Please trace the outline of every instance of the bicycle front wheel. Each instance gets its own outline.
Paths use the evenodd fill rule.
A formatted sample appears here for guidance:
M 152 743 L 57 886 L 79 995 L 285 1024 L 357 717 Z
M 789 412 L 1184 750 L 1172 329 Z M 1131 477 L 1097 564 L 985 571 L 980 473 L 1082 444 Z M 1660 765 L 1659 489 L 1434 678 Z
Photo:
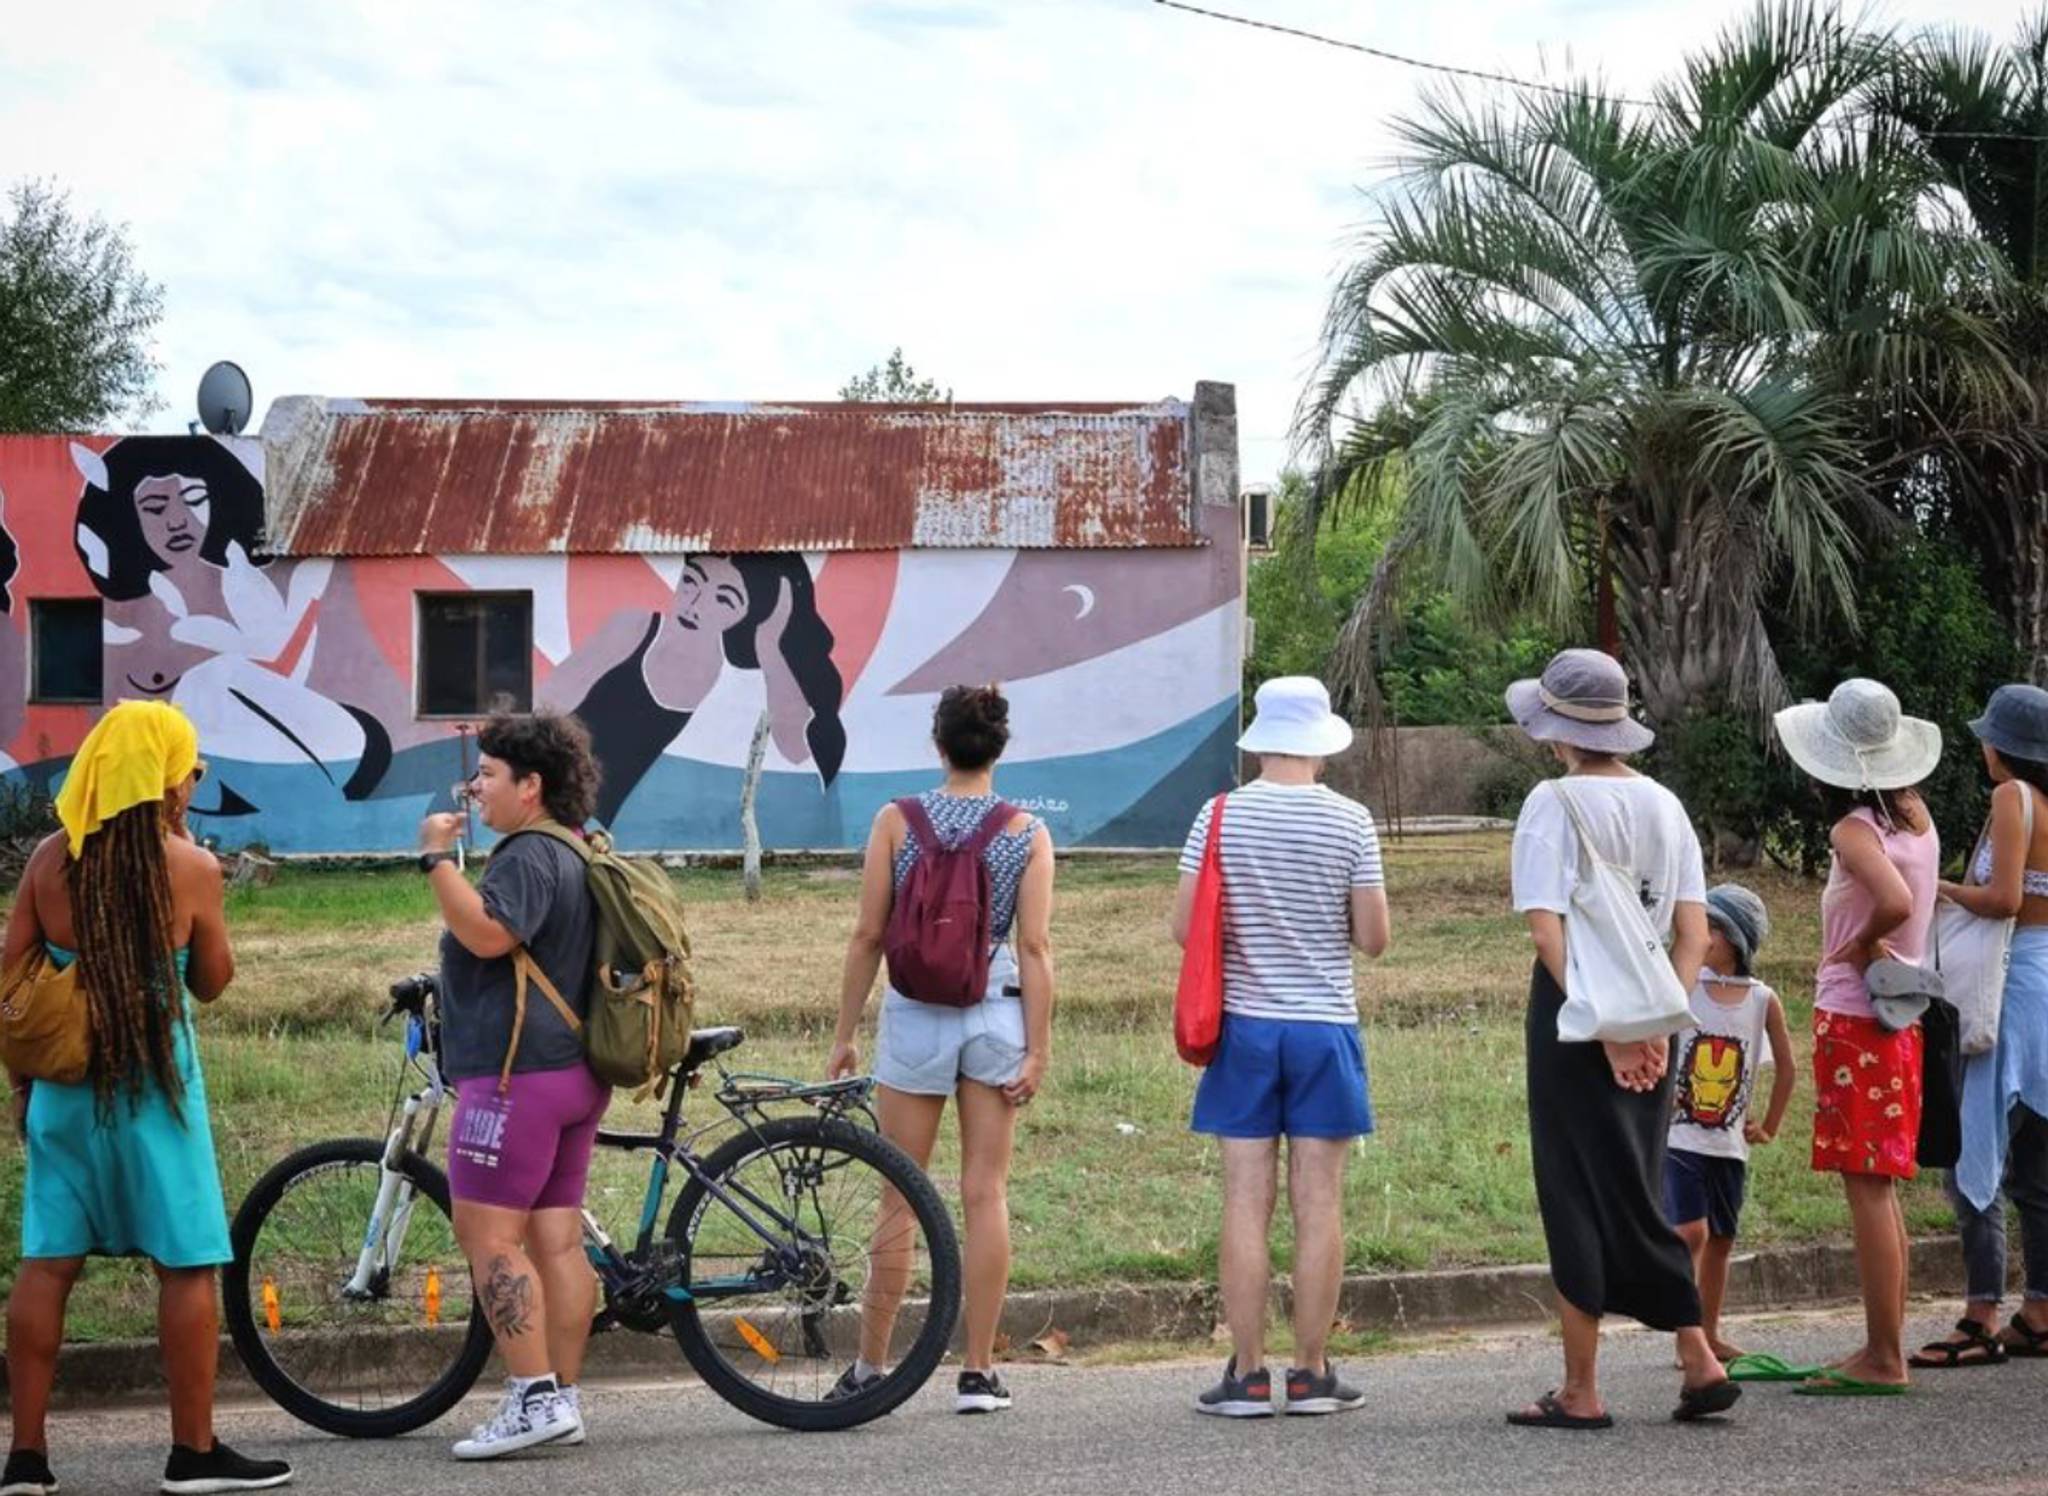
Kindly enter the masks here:
M 287 1412 L 320 1430 L 349 1437 L 393 1437 L 423 1427 L 443 1415 L 475 1384 L 491 1351 L 492 1338 L 453 1231 L 446 1176 L 417 1154 L 407 1154 L 387 1189 L 381 1141 L 345 1138 L 316 1144 L 288 1156 L 258 1181 L 238 1211 L 230 1232 L 234 1257 L 222 1274 L 224 1314 L 235 1348 L 254 1381 Z
M 684 1187 L 668 1225 L 686 1300 L 671 1302 L 672 1325 L 685 1357 L 717 1394 L 745 1413 L 778 1426 L 809 1431 L 841 1429 L 869 1421 L 899 1406 L 931 1376 L 950 1340 L 959 1310 L 960 1259 L 953 1221 L 925 1173 L 901 1150 L 872 1132 L 820 1117 L 779 1118 L 727 1140 Z M 840 1382 L 862 1352 L 884 1375 L 849 1393 Z

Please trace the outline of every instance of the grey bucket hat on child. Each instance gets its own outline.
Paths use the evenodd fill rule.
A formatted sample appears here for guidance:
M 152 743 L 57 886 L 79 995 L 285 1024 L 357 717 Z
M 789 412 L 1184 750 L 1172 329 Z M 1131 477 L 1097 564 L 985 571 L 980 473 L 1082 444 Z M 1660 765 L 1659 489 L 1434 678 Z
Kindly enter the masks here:
M 1710 926 L 1720 931 L 1729 941 L 1736 953 L 1740 976 L 1752 976 L 1756 956 L 1769 936 L 1770 922 L 1765 904 L 1754 892 L 1738 884 L 1728 883 L 1709 889 L 1706 895 L 1707 916 Z
M 1563 743 L 1596 753 L 1630 754 L 1646 750 L 1655 740 L 1653 731 L 1631 718 L 1628 677 L 1620 663 L 1600 650 L 1573 648 L 1554 655 L 1539 679 L 1518 680 L 1504 694 L 1510 714 L 1533 741 Z
M 1968 724 L 1978 739 L 2003 755 L 2038 763 L 2048 762 L 2048 690 L 2029 684 L 2007 684 L 1999 687 L 1992 695 L 1983 715 Z

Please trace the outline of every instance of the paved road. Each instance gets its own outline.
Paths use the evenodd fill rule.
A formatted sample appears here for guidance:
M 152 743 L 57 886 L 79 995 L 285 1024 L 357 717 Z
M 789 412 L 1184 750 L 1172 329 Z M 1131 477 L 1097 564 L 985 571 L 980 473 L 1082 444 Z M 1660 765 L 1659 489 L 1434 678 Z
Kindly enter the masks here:
M 997 1496 L 1295 1491 L 1628 1492 L 1628 1496 L 1940 1491 L 1984 1496 L 2048 1492 L 2048 1362 L 1925 1376 L 1910 1399 L 1826 1402 L 1791 1396 L 1789 1387 L 1753 1387 L 1725 1425 L 1676 1426 L 1667 1421 L 1676 1385 L 1668 1341 L 1633 1329 L 1609 1335 L 1609 1397 L 1619 1427 L 1601 1435 L 1512 1430 L 1501 1421 L 1505 1408 L 1555 1383 L 1555 1342 L 1536 1332 L 1436 1342 L 1354 1365 L 1375 1400 L 1363 1413 L 1246 1423 L 1197 1417 L 1188 1400 L 1214 1368 L 1210 1360 L 1095 1369 L 1021 1365 L 1009 1371 L 1018 1405 L 998 1417 L 960 1418 L 950 1413 L 950 1380 L 879 1423 L 846 1435 L 797 1436 L 754 1425 L 690 1382 L 618 1384 L 589 1392 L 590 1444 L 484 1466 L 454 1464 L 445 1446 L 485 1409 L 479 1398 L 427 1433 L 386 1444 L 347 1443 L 308 1433 L 264 1404 L 222 1410 L 222 1434 L 239 1447 L 293 1458 L 306 1492 L 487 1492 L 494 1496 L 713 1492 Z M 54 1427 L 57 1473 L 69 1492 L 154 1491 L 167 1435 L 157 1409 L 64 1414 Z M 1746 1344 L 1806 1357 L 1842 1350 L 1856 1325 L 1842 1316 L 1755 1320 L 1739 1328 Z M 1942 1323 L 1938 1305 L 1915 1316 L 1921 1326 Z

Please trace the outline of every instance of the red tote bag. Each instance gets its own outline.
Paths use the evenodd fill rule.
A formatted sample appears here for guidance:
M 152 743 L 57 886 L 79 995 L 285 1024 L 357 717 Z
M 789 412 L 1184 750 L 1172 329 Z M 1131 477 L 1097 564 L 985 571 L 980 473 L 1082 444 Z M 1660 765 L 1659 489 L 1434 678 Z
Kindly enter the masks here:
M 1213 1059 L 1220 1036 L 1223 1008 L 1223 884 L 1220 860 L 1220 837 L 1226 796 L 1220 794 L 1213 802 L 1203 855 L 1195 886 L 1192 909 L 1175 998 L 1174 1025 L 1176 1047 L 1182 1059 L 1193 1066 L 1206 1066 Z

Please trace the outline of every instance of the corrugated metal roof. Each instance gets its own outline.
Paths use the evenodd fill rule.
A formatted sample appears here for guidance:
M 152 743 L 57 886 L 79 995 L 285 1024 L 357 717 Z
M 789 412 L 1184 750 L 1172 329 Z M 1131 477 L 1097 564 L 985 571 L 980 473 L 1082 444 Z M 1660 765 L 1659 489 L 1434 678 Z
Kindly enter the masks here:
M 1147 405 L 933 405 L 352 400 L 288 397 L 273 404 L 263 427 L 272 548 L 282 555 L 494 554 L 894 549 L 905 547 L 1129 547 L 1198 545 L 1189 405 L 1176 399 Z

